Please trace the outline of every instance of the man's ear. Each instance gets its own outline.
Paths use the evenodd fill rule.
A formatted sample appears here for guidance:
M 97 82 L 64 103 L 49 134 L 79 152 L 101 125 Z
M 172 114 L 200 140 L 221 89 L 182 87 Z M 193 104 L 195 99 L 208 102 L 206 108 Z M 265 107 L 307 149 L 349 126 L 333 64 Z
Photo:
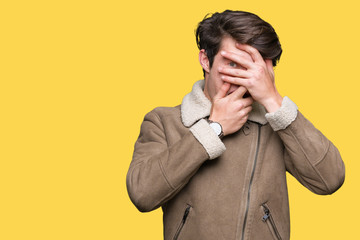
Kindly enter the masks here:
M 271 59 L 264 59 L 265 62 L 268 70 L 271 75 L 272 75 L 272 76 L 274 80 L 274 71 L 272 61 Z
M 204 49 L 201 49 L 199 53 L 199 61 L 201 65 L 205 72 L 209 73 L 210 69 L 209 64 L 209 60 Z

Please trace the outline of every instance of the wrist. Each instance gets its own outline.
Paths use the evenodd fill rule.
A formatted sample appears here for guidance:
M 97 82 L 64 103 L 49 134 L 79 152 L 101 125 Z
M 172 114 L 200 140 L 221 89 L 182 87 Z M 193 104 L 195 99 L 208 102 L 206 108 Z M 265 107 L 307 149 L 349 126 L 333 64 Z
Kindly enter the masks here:
M 208 122 L 210 126 L 218 136 L 220 138 L 222 138 L 224 135 L 223 128 L 221 124 L 219 122 L 211 120 L 212 119 L 208 118 L 207 121 Z
M 207 119 L 208 123 L 210 121 L 219 123 L 221 125 L 223 133 L 222 137 L 223 137 L 228 134 L 227 131 L 226 127 L 228 127 L 224 125 L 226 125 L 226 121 L 224 124 L 224 120 L 221 118 L 215 116 L 215 117 L 210 114 L 210 115 Z
M 263 105 L 268 113 L 276 112 L 281 106 L 282 104 L 283 98 L 279 95 L 281 94 L 276 94 L 274 97 L 270 98 L 266 101 L 263 104 Z

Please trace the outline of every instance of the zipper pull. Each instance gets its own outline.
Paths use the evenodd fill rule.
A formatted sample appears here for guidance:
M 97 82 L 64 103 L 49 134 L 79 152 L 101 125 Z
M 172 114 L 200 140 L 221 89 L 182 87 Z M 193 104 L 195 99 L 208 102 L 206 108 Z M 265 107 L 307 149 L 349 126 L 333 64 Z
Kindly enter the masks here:
M 185 211 L 184 215 L 183 216 L 182 222 L 185 223 L 186 220 L 190 210 L 190 206 L 188 206 Z
M 264 205 L 261 206 L 263 206 L 265 215 L 262 217 L 262 221 L 266 222 L 265 221 L 270 217 L 270 212 L 268 208 Z

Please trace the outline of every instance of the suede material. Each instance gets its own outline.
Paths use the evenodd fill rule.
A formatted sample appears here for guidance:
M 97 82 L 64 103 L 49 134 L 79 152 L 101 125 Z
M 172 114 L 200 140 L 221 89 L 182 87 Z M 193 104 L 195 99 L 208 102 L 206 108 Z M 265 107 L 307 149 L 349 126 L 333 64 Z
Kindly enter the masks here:
M 128 172 L 127 182 L 127 186 L 129 190 L 129 195 L 131 199 L 140 211 L 144 212 L 153 210 L 160 206 L 180 190 L 208 157 L 207 152 L 188 129 L 181 125 L 182 133 L 176 133 L 180 126 L 173 125 L 167 133 L 163 130 L 169 127 L 166 118 L 172 118 L 172 126 L 175 121 L 180 119 L 178 108 L 175 115 L 165 110 L 165 120 L 161 123 L 160 117 L 164 118 L 160 107 L 154 111 L 146 115 L 142 124 L 139 137 L 135 145 L 133 159 Z M 174 137 L 178 140 L 174 143 Z M 161 112 L 159 116 L 156 112 Z
M 278 133 L 286 148 L 284 158 L 287 169 L 299 182 L 315 193 L 324 195 L 333 193 L 335 191 L 341 186 L 344 181 L 345 175 L 345 167 L 339 152 L 336 147 L 299 112 L 295 121 L 286 129 L 278 131 Z
M 267 222 L 261 221 L 264 214 L 262 204 L 266 203 L 270 210 L 278 231 L 282 239 L 290 239 L 290 226 L 289 207 L 286 180 L 286 171 L 288 171 L 306 187 L 317 194 L 331 194 L 341 186 L 344 180 L 344 164 L 336 147 L 299 112 L 296 118 L 287 128 L 276 131 L 267 123 L 263 125 L 249 120 L 237 133 L 226 136 L 221 140 L 227 149 L 217 158 L 210 160 L 208 152 L 190 130 L 191 126 L 184 126 L 181 120 L 180 106 L 171 108 L 157 108 L 146 115 L 141 127 L 140 135 L 135 145 L 134 153 L 127 177 L 127 186 L 130 198 L 140 211 L 150 211 L 161 206 L 163 210 L 164 232 L 164 240 L 173 239 L 182 221 L 186 207 L 190 205 L 190 211 L 178 239 L 189 240 L 223 240 L 241 239 L 245 223 L 244 239 L 273 239 Z M 250 181 L 253 168 L 255 170 L 250 188 Z M 244 222 L 247 205 L 249 206 L 246 221 Z M 256 165 L 255 160 L 257 145 L 258 149 Z M 250 200 L 248 204 L 248 194 L 250 189 Z M 258 144 L 259 130 L 260 139 Z

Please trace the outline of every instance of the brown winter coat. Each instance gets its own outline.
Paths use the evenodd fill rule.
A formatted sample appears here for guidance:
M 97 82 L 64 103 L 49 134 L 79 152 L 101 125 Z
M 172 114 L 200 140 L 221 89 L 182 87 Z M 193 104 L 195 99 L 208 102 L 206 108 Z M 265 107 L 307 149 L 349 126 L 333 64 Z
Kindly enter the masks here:
M 157 108 L 147 114 L 142 124 L 140 135 L 136 143 L 133 158 L 127 176 L 127 185 L 130 199 L 141 212 L 151 211 L 161 206 L 163 210 L 164 239 L 203 240 L 281 239 L 285 240 L 290 238 L 290 223 L 286 171 L 290 172 L 297 180 L 312 192 L 323 195 L 335 192 L 343 184 L 345 173 L 344 164 L 336 147 L 301 114 L 290 100 L 282 105 L 282 110 L 275 114 L 266 113 L 263 107 L 255 104 L 247 122 L 238 132 L 219 139 L 203 118 L 209 115 L 211 104 L 202 93 L 203 81 L 199 81 L 194 86 L 192 92 L 185 97 L 181 106 L 168 108 L 164 107 Z

